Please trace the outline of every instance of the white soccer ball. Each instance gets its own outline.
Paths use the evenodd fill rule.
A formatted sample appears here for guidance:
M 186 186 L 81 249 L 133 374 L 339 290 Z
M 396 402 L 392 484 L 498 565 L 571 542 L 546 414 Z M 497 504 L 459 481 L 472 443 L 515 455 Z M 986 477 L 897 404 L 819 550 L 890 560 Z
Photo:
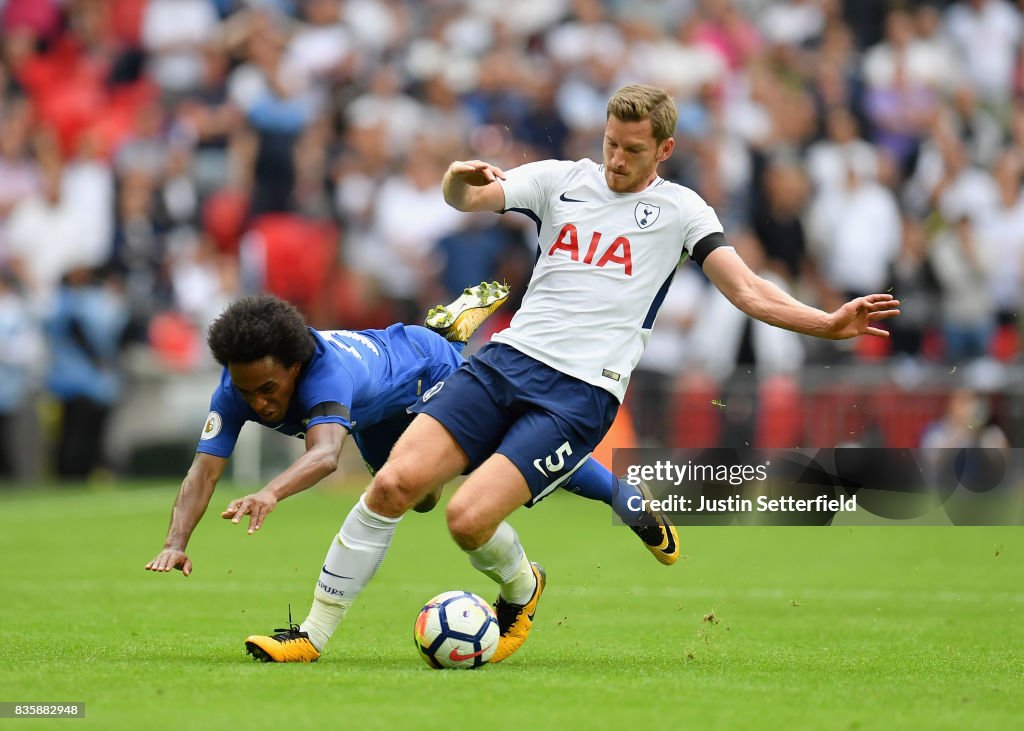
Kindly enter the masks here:
M 464 591 L 448 591 L 434 597 L 425 604 L 417 617 L 414 629 L 414 641 L 421 656 L 428 665 L 435 669 L 453 668 L 474 669 L 486 664 L 497 649 L 500 632 L 494 609 L 484 600 L 475 594 Z

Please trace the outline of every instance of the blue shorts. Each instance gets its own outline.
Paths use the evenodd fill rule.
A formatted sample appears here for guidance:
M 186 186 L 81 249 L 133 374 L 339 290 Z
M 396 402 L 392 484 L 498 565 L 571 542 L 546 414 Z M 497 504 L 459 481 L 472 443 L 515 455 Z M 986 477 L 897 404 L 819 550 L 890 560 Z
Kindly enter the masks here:
M 447 379 L 434 385 L 409 410 L 428 414 L 442 423 L 467 455 L 471 471 L 494 453 L 503 454 L 516 465 L 528 484 L 532 497 L 528 504 L 532 505 L 561 485 L 589 456 L 612 424 L 619 406 L 617 399 L 607 391 L 560 372 L 503 343 L 489 343 Z
M 401 413 L 357 432 L 352 432 L 352 437 L 358 448 L 365 464 L 371 475 L 375 475 L 386 462 L 395 443 L 411 422 L 414 416 L 408 413 Z
M 395 385 L 393 407 L 386 410 L 378 421 L 353 431 L 352 438 L 356 444 L 370 473 L 375 474 L 385 463 L 395 443 L 415 417 L 407 410 L 410 402 L 415 403 L 419 395 L 416 391 L 417 380 L 423 393 L 433 385 L 449 377 L 464 361 L 461 355 L 463 343 L 451 343 L 438 334 L 420 326 L 405 326 L 405 333 L 413 349 L 420 359 L 425 359 L 422 371 L 406 383 Z M 393 362 L 393 370 L 403 371 L 402 365 Z M 393 348 L 391 354 L 392 359 L 400 357 Z

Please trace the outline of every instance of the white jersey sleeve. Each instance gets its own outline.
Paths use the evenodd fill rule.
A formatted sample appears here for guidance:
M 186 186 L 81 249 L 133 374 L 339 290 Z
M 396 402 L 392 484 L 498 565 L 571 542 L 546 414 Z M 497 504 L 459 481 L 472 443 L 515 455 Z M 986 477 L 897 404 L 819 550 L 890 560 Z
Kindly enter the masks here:
M 680 218 L 680 229 L 683 233 L 682 241 L 685 255 L 694 257 L 694 249 L 696 245 L 710 235 L 716 233 L 723 233 L 723 228 L 714 210 L 701 197 L 691 190 L 680 187 L 683 194 L 683 199 L 686 205 L 681 205 L 678 210 Z
M 506 172 L 506 180 L 500 182 L 504 190 L 505 198 L 505 210 L 519 212 L 529 216 L 538 222 L 547 216 L 552 191 L 559 180 L 563 178 L 575 163 L 568 161 L 545 160 L 522 165 Z
M 523 213 L 534 219 L 538 229 L 538 258 L 521 308 L 508 327 L 493 337 L 568 375 L 603 388 L 622 400 L 632 371 L 643 352 L 653 323 L 680 261 L 691 255 L 699 262 L 713 246 L 723 245 L 722 227 L 713 210 L 691 189 L 657 178 L 641 192 L 618 194 L 607 188 L 602 167 L 589 160 L 533 162 L 508 171 L 502 184 L 505 194 L 505 210 Z

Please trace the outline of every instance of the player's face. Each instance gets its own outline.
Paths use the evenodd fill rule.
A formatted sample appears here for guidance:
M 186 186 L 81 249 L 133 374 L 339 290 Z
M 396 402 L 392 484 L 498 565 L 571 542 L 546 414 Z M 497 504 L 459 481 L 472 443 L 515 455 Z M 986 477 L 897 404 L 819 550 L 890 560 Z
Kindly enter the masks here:
M 623 121 L 612 115 L 606 123 L 603 147 L 606 183 L 611 190 L 618 193 L 638 192 L 646 188 L 655 179 L 657 165 L 671 154 L 674 147 L 674 139 L 670 138 L 658 144 L 654 137 L 650 120 L 634 121 Z
M 294 392 L 296 381 L 300 368 L 298 363 L 287 368 L 274 358 L 268 356 L 260 360 L 247 363 L 229 363 L 228 370 L 235 388 L 263 422 L 277 422 L 283 420 Z

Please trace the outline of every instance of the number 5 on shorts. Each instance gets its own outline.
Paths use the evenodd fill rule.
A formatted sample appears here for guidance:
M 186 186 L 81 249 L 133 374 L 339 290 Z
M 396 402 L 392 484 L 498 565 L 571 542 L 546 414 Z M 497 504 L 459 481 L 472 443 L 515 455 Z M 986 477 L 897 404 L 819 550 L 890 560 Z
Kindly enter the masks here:
M 546 472 L 541 463 L 541 458 L 535 459 L 533 464 L 537 470 L 547 477 L 562 470 L 565 465 L 565 458 L 573 453 L 570 443 L 566 441 L 555 450 L 554 454 L 547 456 L 544 463 L 548 470 Z

